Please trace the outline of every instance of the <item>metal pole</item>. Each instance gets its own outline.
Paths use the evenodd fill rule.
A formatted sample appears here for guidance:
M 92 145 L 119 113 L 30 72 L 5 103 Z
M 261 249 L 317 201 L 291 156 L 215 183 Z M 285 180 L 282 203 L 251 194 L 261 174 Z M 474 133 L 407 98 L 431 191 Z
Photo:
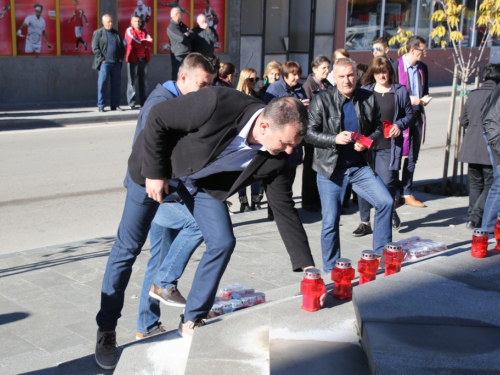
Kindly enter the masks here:
M 455 64 L 453 76 L 452 90 L 449 121 L 448 124 L 447 135 L 445 149 L 445 157 L 443 171 L 443 175 L 441 191 L 442 194 L 445 195 L 447 185 L 449 156 L 450 150 L 451 138 L 453 123 L 454 111 L 456 96 L 456 88 L 458 72 L 458 64 Z
M 452 188 L 453 192 L 455 192 L 456 188 L 458 169 L 458 155 L 460 147 L 461 142 L 462 128 L 458 122 L 456 130 L 455 146 L 454 153 L 453 167 Z M 458 114 L 461 114 L 464 102 L 464 96 L 466 89 L 466 82 L 462 76 L 461 80 L 462 82 L 461 87 L 462 89 L 460 97 L 459 106 L 459 110 Z M 461 187 L 460 190 L 461 193 Z

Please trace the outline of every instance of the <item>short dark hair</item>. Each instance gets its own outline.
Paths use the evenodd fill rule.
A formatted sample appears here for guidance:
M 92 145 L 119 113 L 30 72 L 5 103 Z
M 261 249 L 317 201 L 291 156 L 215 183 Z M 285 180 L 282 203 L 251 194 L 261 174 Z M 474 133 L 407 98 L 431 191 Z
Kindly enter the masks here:
M 389 47 L 387 38 L 383 37 L 375 37 L 372 41 L 372 47 L 375 44 L 381 44 L 386 48 L 388 48 Z
M 299 127 L 297 135 L 302 136 L 306 135 L 308 120 L 308 116 L 306 108 L 301 101 L 293 97 L 282 97 L 278 98 L 274 98 L 265 108 L 262 114 L 264 117 L 270 121 L 270 125 L 272 129 L 282 129 L 293 123 L 297 123 Z
M 199 68 L 205 72 L 211 74 L 215 74 L 216 70 L 209 60 L 206 59 L 202 54 L 194 52 L 189 54 L 183 61 L 179 68 L 179 72 L 182 72 L 186 70 L 190 70 L 194 69 Z
M 215 55 L 214 54 L 210 54 L 204 57 L 213 65 L 216 70 L 217 74 L 219 74 L 220 66 L 221 62 L 219 58 Z
M 329 59 L 324 55 L 318 55 L 311 63 L 311 67 L 314 68 L 319 67 L 322 63 L 326 62 L 329 64 L 331 63 L 330 59 Z
M 233 74 L 234 74 L 236 70 L 235 66 L 231 63 L 227 62 L 223 64 L 220 69 L 220 77 L 225 78 L 223 79 L 227 78 L 228 75 Z
M 300 76 L 302 73 L 302 69 L 299 63 L 295 61 L 288 61 L 281 65 L 281 75 L 287 78 L 290 73 L 295 74 L 297 73 Z
M 408 38 L 406 45 L 407 52 L 408 52 L 413 48 L 419 48 L 420 46 L 420 44 L 426 44 L 426 42 L 422 37 L 416 36 L 410 36 L 412 37 Z
M 483 81 L 492 80 L 498 84 L 500 81 L 500 64 L 488 63 L 484 69 L 483 74 Z
M 395 72 L 388 58 L 384 56 L 380 56 L 373 59 L 371 61 L 365 74 L 363 75 L 362 82 L 363 85 L 369 84 L 375 82 L 374 75 L 380 73 L 385 69 L 387 69 L 389 73 L 389 81 L 391 84 L 396 83 L 396 79 Z
M 42 4 L 37 3 L 35 4 L 34 5 L 35 10 L 37 7 L 40 7 L 42 11 L 43 9 L 44 8 Z

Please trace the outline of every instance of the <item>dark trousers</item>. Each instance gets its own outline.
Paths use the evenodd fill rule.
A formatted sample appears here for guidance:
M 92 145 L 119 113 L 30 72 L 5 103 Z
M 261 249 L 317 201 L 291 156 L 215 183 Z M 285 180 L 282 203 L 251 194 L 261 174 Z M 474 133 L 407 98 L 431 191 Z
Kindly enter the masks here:
M 133 106 L 139 103 L 143 106 L 147 98 L 148 93 L 147 74 L 147 60 L 144 58 L 138 60 L 138 63 L 127 63 L 128 82 L 127 85 L 127 101 L 129 106 Z M 139 91 L 139 102 L 137 99 L 136 87 L 136 83 L 138 83 Z
M 372 155 L 375 172 L 385 185 L 391 196 L 394 199 L 396 192 L 398 181 L 398 171 L 389 170 L 391 151 L 390 149 L 383 149 L 381 150 L 375 150 Z M 373 207 L 366 200 L 361 197 L 358 197 L 358 202 L 361 222 L 370 222 L 370 209 Z
M 97 324 L 103 330 L 114 330 L 120 317 L 124 302 L 124 294 L 132 272 L 132 267 L 147 238 L 151 223 L 160 204 L 148 197 L 145 188 L 127 179 L 127 192 L 124 209 L 115 242 L 111 250 L 104 275 L 101 294 L 101 307 L 96 317 Z
M 315 205 L 320 206 L 320 201 L 318 189 L 317 184 L 316 172 L 312 169 L 312 165 L 314 153 L 314 146 L 306 143 L 304 147 L 303 173 L 302 176 L 302 205 Z
M 178 74 L 179 68 L 183 60 L 186 56 L 186 55 L 181 56 L 177 56 L 172 53 L 171 54 L 172 76 L 172 80 L 175 81 L 177 80 L 177 76 Z
M 416 120 L 415 124 L 410 128 L 409 141 L 409 154 L 407 158 L 404 158 L 404 162 L 402 168 L 401 191 L 401 195 L 407 196 L 412 194 L 413 177 L 421 145 L 423 124 L 422 114 L 418 114 Z
M 213 304 L 218 286 L 233 252 L 236 242 L 230 217 L 226 202 L 217 201 L 206 193 L 200 190 L 192 196 L 180 183 L 177 191 L 194 217 L 202 233 L 206 245 L 206 249 L 198 265 L 187 301 L 184 314 L 184 321 L 193 321 L 197 318 L 206 318 Z
M 482 219 L 485 204 L 489 191 L 494 179 L 493 174 L 493 168 L 487 165 L 468 163 L 468 176 L 470 185 L 469 188 L 469 205 L 468 212 L 469 220 L 479 227 Z

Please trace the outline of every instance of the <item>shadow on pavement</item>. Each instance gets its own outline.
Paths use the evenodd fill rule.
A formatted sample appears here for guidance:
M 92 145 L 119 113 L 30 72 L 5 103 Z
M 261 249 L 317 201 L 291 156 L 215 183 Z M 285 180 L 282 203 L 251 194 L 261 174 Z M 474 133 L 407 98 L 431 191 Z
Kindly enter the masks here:
M 25 312 L 11 312 L 13 313 L 0 314 L 0 325 L 6 324 L 28 318 L 31 315 Z

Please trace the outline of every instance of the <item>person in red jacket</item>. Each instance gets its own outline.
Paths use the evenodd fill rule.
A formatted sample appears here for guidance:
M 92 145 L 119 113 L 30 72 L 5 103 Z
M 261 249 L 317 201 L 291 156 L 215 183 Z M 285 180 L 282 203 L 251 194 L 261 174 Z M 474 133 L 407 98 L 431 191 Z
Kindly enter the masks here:
M 131 109 L 135 109 L 136 103 L 139 102 L 142 108 L 147 98 L 148 93 L 147 76 L 147 65 L 150 60 L 150 50 L 153 46 L 153 39 L 141 25 L 140 17 L 134 15 L 131 19 L 131 27 L 127 28 L 125 33 L 126 51 L 125 59 L 127 63 L 128 82 L 127 85 L 127 102 Z M 139 87 L 139 101 L 137 100 L 136 85 L 137 80 Z

